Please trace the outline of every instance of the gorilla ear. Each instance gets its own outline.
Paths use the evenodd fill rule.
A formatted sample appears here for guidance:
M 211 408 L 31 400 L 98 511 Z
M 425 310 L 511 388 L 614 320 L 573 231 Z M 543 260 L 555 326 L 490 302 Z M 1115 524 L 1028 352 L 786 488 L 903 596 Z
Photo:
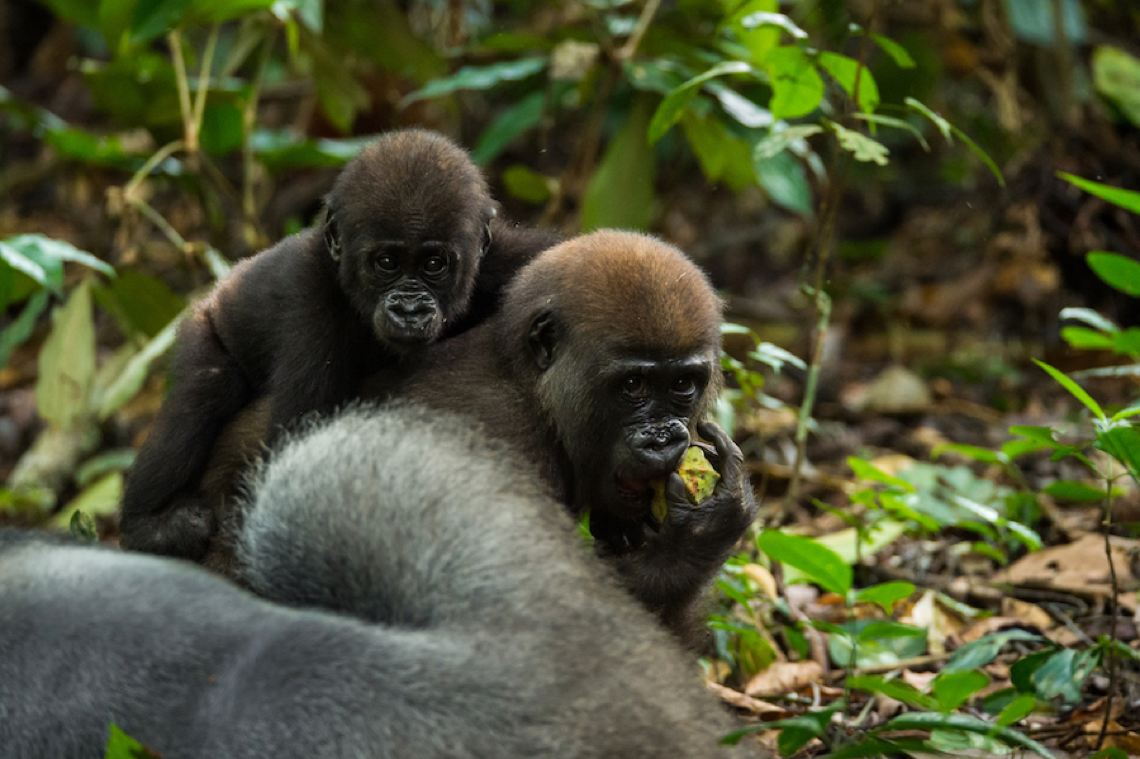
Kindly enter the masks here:
M 339 231 L 336 223 L 334 210 L 330 207 L 326 206 L 324 218 L 322 223 L 323 231 L 323 242 L 329 254 L 334 261 L 340 261 L 341 247 Z
M 538 315 L 532 323 L 528 335 L 528 344 L 540 371 L 545 371 L 554 362 L 557 344 L 556 325 L 555 317 L 551 312 L 547 311 Z
M 479 258 L 486 254 L 490 247 L 492 241 L 491 222 L 497 215 L 498 210 L 493 206 L 485 216 L 482 245 L 479 252 Z

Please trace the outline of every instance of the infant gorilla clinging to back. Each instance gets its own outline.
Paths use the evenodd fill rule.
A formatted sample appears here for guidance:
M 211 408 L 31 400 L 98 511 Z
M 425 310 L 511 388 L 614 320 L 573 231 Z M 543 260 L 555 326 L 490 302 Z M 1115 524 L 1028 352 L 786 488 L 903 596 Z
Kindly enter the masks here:
M 356 396 L 362 378 L 399 365 L 425 345 L 480 321 L 494 310 L 502 286 L 534 254 L 558 241 L 553 234 L 494 222 L 498 210 L 482 174 L 463 149 L 436 133 L 412 129 L 385 134 L 348 163 L 331 190 L 323 223 L 284 240 L 239 265 L 194 310 L 180 328 L 168 396 L 132 470 L 122 504 L 121 530 L 123 547 L 201 561 L 217 528 L 215 508 L 199 487 L 216 440 L 224 425 L 257 397 L 271 397 L 270 438 L 309 411 L 327 412 Z

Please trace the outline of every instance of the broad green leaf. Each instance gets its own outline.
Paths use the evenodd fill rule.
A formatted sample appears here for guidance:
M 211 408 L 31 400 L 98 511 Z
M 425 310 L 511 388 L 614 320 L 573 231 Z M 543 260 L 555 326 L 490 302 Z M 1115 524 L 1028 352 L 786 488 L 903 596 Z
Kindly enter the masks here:
M 267 169 L 274 172 L 297 168 L 342 166 L 363 148 L 375 139 L 376 135 L 339 139 L 308 139 L 291 130 L 259 130 L 252 135 L 251 144 L 254 153 Z
M 1043 746 L 1017 731 L 962 714 L 945 714 L 925 712 L 911 712 L 894 717 L 885 726 L 874 732 L 902 730 L 958 730 L 996 736 L 1008 744 L 1028 749 L 1046 759 L 1053 759 L 1052 754 Z
M 134 355 L 122 372 L 104 391 L 98 401 L 98 418 L 103 421 L 129 400 L 135 396 L 145 381 L 150 367 L 154 360 L 165 353 L 172 345 L 176 336 L 178 326 L 183 315 L 171 320 L 137 355 Z
M 703 83 L 720 76 L 752 72 L 752 68 L 749 64 L 739 61 L 728 61 L 717 64 L 703 73 L 692 78 L 682 84 L 667 95 L 658 106 L 649 124 L 648 137 L 649 143 L 654 144 L 680 119 L 689 103 L 696 94 Z
M 581 231 L 586 232 L 601 228 L 647 229 L 652 218 L 654 198 L 655 158 L 645 136 L 650 116 L 649 94 L 637 98 L 620 131 L 613 137 L 588 185 L 583 201 L 580 222 Z
M 1108 424 L 1097 432 L 1097 447 L 1108 453 L 1127 467 L 1134 478 L 1140 476 L 1140 433 L 1131 421 L 1123 420 Z
M 871 38 L 879 45 L 882 50 L 888 54 L 897 66 L 904 69 L 911 69 L 916 67 L 916 63 L 907 50 L 900 44 L 881 34 L 872 33 Z
M 910 582 L 895 581 L 881 584 L 858 590 L 855 595 L 856 602 L 878 604 L 886 614 L 890 614 L 894 603 L 910 596 L 915 590 L 915 586 Z
M 858 86 L 858 108 L 865 113 L 873 113 L 880 101 L 878 89 L 870 70 L 865 66 L 860 66 L 856 60 L 830 51 L 821 51 L 818 57 L 819 63 L 840 85 L 851 98 L 856 97 L 856 82 Z
M 130 41 L 132 45 L 139 45 L 154 39 L 168 32 L 183 20 L 190 6 L 190 0 L 139 0 L 135 6 L 130 29 Z
M 530 203 L 537 204 L 545 203 L 551 197 L 553 180 L 523 165 L 515 165 L 508 168 L 503 172 L 502 177 L 507 192 L 512 196 Z
M 752 168 L 757 181 L 773 202 L 808 219 L 814 217 L 813 197 L 804 167 L 797 158 L 787 152 L 781 152 L 771 157 L 758 159 L 755 149 L 752 153 Z
M 852 456 L 847 458 L 847 463 L 857 477 L 903 490 L 904 492 L 911 493 L 915 492 L 914 486 L 908 481 L 887 474 L 863 459 Z
M 822 133 L 824 129 L 817 125 L 798 125 L 771 131 L 754 146 L 753 161 L 763 161 L 776 156 L 784 151 L 794 143 L 815 134 Z
M 66 303 L 54 311 L 52 329 L 39 355 L 39 374 L 36 386 L 36 408 L 43 418 L 60 429 L 70 429 L 90 413 L 91 394 L 95 373 L 95 337 L 91 306 L 91 280 L 85 279 L 71 294 Z
M 1089 252 L 1086 257 L 1087 263 L 1097 276 L 1107 284 L 1116 289 L 1132 297 L 1140 297 L 1140 263 L 1126 256 L 1108 252 Z
M 931 688 L 940 705 L 942 711 L 947 712 L 953 711 L 966 702 L 969 697 L 989 684 L 989 677 L 980 671 L 973 670 L 939 674 L 932 682 Z
M 1049 374 L 1071 394 L 1087 407 L 1100 419 L 1105 419 L 1105 414 L 1099 405 L 1078 385 L 1071 379 L 1055 368 L 1037 359 L 1033 359 L 1036 364 Z
M 1091 502 L 1101 500 L 1107 496 L 1106 491 L 1081 482 L 1066 480 L 1058 480 L 1047 486 L 1042 492 L 1052 497 L 1075 502 Z
M 497 63 L 486 66 L 465 66 L 453 75 L 441 79 L 437 79 L 403 98 L 400 105 L 405 106 L 418 100 L 438 97 L 462 90 L 484 90 L 493 88 L 503 82 L 524 80 L 543 70 L 547 63 L 547 57 L 529 57 Z
M 1039 698 L 1047 700 L 1059 695 L 1068 703 L 1073 704 L 1081 700 L 1081 687 L 1100 659 L 1096 650 L 1079 651 L 1068 649 L 1056 652 L 1037 667 L 1032 676 L 1032 680 Z
M 808 538 L 781 532 L 777 530 L 764 530 L 757 542 L 758 547 L 773 560 L 795 567 L 814 583 L 827 590 L 845 596 L 851 590 L 853 578 L 852 568 L 833 551 Z
M 750 159 L 751 147 L 747 142 L 730 134 L 716 115 L 703 118 L 690 111 L 683 114 L 681 121 L 686 140 L 697 156 L 704 175 L 712 182 L 723 181 L 735 192 L 756 182 Z
M 74 514 L 81 512 L 90 516 L 110 516 L 115 514 L 118 510 L 123 490 L 123 476 L 121 472 L 113 472 L 104 476 L 85 489 L 67 504 L 49 522 L 56 529 L 67 530 Z
M 824 95 L 824 83 L 809 56 L 800 48 L 792 46 L 782 46 L 770 52 L 764 62 L 764 69 L 768 72 L 773 93 L 769 107 L 775 119 L 789 119 L 807 115 L 817 108 Z
M 1028 716 L 1033 711 L 1036 706 L 1037 700 L 1035 696 L 1031 694 L 1023 694 L 1018 696 L 1010 703 L 1004 707 L 996 719 L 996 723 L 1004 727 L 1011 725 Z
M 973 671 L 987 664 L 994 660 L 1006 644 L 1016 641 L 1044 641 L 1041 636 L 1018 629 L 1014 629 L 988 635 L 964 645 L 955 651 L 950 660 L 943 668 L 942 673 Z
M 863 162 L 873 162 L 879 165 L 887 165 L 889 161 L 887 157 L 889 150 L 886 146 L 871 138 L 856 131 L 847 129 L 834 122 L 828 122 L 828 126 L 836 133 L 837 140 L 842 148 L 852 153 L 855 160 Z
M 1140 60 L 1121 49 L 1109 46 L 1100 46 L 1095 48 L 1092 54 L 1092 68 L 1093 80 L 1096 91 L 1115 104 L 1133 126 L 1140 126 Z M 1135 207 L 1131 207 L 1134 213 L 1140 213 Z
M 540 90 L 527 96 L 495 118 L 480 136 L 471 154 L 472 160 L 481 167 L 487 165 L 518 137 L 538 125 L 541 121 L 546 100 L 546 93 Z
M 846 684 L 850 689 L 862 690 L 887 696 L 901 702 L 923 709 L 938 709 L 938 701 L 929 695 L 923 693 L 914 687 L 897 679 L 887 679 L 881 676 L 868 675 L 847 677 Z
M 1057 176 L 1069 182 L 1091 194 L 1133 213 L 1140 214 L 1140 192 L 1133 191 L 1115 187 L 1079 177 L 1063 172 L 1057 172 Z
M 50 295 L 47 290 L 41 290 L 33 295 L 27 302 L 17 318 L 0 331 L 0 367 L 5 366 L 12 350 L 28 339 L 34 329 L 39 316 L 45 311 L 49 301 Z

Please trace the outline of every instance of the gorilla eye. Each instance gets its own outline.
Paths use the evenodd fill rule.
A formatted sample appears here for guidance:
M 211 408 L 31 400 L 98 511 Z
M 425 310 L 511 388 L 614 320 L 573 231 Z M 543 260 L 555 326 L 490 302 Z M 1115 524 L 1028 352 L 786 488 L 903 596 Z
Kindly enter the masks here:
M 697 393 L 697 383 L 692 377 L 685 377 L 675 380 L 671 389 L 674 396 L 680 400 L 689 401 L 693 399 Z
M 438 276 L 444 273 L 447 269 L 447 259 L 442 256 L 435 255 L 428 258 L 424 263 L 422 268 L 425 274 L 433 276 Z
M 380 255 L 375 261 L 376 268 L 385 273 L 391 273 L 397 271 L 399 267 L 394 257 L 390 255 Z
M 622 392 L 628 398 L 635 400 L 640 400 L 644 398 L 647 393 L 647 385 L 645 379 L 638 375 L 633 375 L 624 379 L 622 383 Z

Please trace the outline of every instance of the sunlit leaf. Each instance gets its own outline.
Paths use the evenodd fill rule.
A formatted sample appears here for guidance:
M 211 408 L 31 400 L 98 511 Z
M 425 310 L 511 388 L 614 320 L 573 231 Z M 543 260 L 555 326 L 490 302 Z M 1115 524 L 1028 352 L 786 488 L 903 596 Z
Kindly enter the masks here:
M 853 578 L 852 568 L 833 551 L 806 537 L 788 534 L 777 530 L 764 530 L 757 542 L 758 547 L 773 560 L 795 567 L 809 579 L 824 589 L 844 596 L 851 590 Z
M 817 108 L 824 95 L 824 83 L 809 56 L 800 48 L 793 46 L 782 46 L 770 52 L 763 63 L 769 75 L 773 93 L 769 106 L 774 117 L 778 119 L 788 119 L 807 115 Z

